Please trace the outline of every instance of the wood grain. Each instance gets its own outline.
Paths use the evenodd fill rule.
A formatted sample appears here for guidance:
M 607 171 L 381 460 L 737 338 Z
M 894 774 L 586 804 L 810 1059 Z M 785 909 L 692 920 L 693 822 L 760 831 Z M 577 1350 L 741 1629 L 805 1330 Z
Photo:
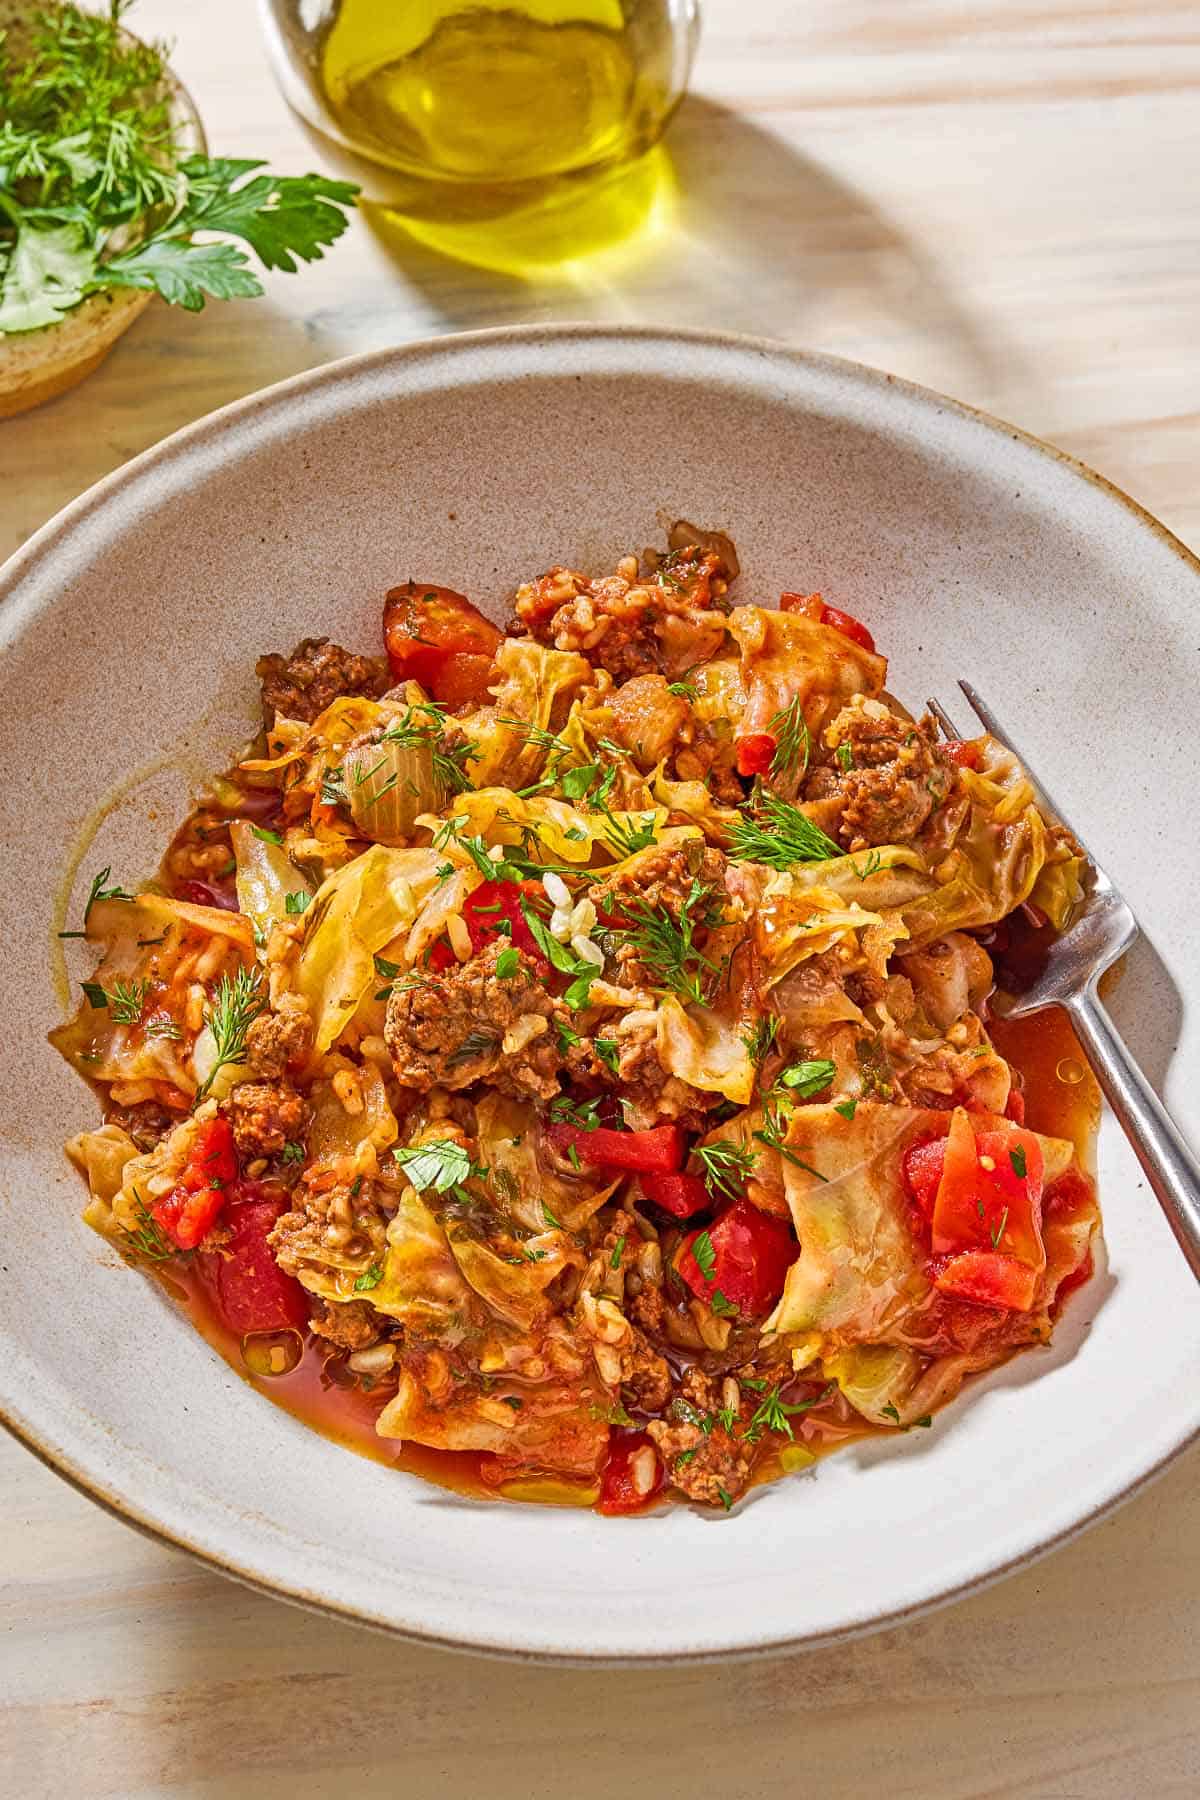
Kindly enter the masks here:
M 332 357 L 438 331 L 548 318 L 638 319 L 758 331 L 884 366 L 1009 417 L 1100 467 L 1188 540 L 1200 541 L 1197 174 L 1200 161 L 1200 6 L 1093 0 L 805 0 L 709 0 L 694 90 L 671 136 L 679 192 L 673 215 L 648 240 L 537 286 L 474 271 L 356 224 L 334 255 L 302 277 L 269 277 L 264 300 L 186 316 L 155 304 L 97 376 L 76 393 L 0 429 L 0 552 L 5 554 L 92 481 L 210 408 Z M 829 1651 L 722 1668 L 623 1672 L 533 1670 L 415 1649 L 299 1612 L 231 1585 L 108 1519 L 8 1441 L 0 1446 L 0 1794 L 281 1798 L 492 1793 L 500 1800 L 612 1794 L 757 1796 L 773 1789 L 840 1800 L 883 1790 L 898 1800 L 1120 1800 L 1200 1794 L 1200 1510 L 1194 1453 L 1115 1517 L 1032 1570 L 920 1623 Z M 176 40 L 175 64 L 198 101 L 214 148 L 300 168 L 320 155 L 275 95 L 246 0 L 141 0 L 138 24 Z

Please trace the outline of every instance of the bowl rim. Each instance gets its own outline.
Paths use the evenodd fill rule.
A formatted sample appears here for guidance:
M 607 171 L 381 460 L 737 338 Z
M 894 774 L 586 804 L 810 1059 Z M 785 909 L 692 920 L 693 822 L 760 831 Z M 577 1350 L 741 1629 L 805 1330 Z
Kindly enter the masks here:
M 1181 539 L 1130 495 L 1073 455 L 980 408 L 861 362 L 755 335 L 686 327 L 561 321 L 438 334 L 340 358 L 259 389 L 180 428 L 103 477 L 41 525 L 0 567 L 0 648 L 23 627 L 27 609 L 12 595 L 24 577 L 83 521 L 145 475 L 259 415 L 264 421 L 296 395 L 317 393 L 368 373 L 434 355 L 447 357 L 511 343 L 561 346 L 633 342 L 753 355 L 852 382 L 880 394 L 898 392 L 917 405 L 950 412 L 1053 461 L 1113 501 L 1200 579 L 1200 559 Z M 987 1588 L 1073 1540 L 1157 1480 L 1177 1457 L 1200 1440 L 1200 1425 L 1190 1427 L 1147 1469 L 1064 1528 L 993 1567 L 905 1606 L 815 1635 L 779 1636 L 758 1644 L 724 1648 L 590 1653 L 585 1649 L 539 1649 L 499 1644 L 471 1634 L 448 1635 L 419 1624 L 368 1613 L 285 1579 L 262 1576 L 251 1564 L 201 1545 L 51 1443 L 11 1399 L 0 1392 L 0 1424 L 44 1464 L 108 1513 L 159 1543 L 185 1551 L 206 1566 L 258 1592 L 416 1644 L 513 1661 L 555 1666 L 624 1667 L 736 1662 L 839 1643 L 904 1624 Z

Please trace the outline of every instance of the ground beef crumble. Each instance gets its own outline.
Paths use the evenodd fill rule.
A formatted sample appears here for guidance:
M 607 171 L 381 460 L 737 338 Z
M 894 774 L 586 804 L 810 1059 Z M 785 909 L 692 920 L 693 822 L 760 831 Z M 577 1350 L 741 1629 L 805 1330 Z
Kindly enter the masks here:
M 295 1072 L 303 1066 L 311 1051 L 313 1036 L 312 1025 L 305 1006 L 292 995 L 284 994 L 280 999 L 278 1011 L 261 1014 L 251 1025 L 247 1037 L 247 1062 L 254 1074 L 264 1078 L 277 1080 L 289 1072 Z
M 527 958 L 522 958 L 518 973 L 504 980 L 496 974 L 497 959 L 511 946 L 498 938 L 464 963 L 441 972 L 430 972 L 417 986 L 396 986 L 388 1001 L 384 1034 L 399 1084 L 425 1093 L 435 1086 L 458 1089 L 486 1079 L 501 1091 L 520 1097 L 550 1098 L 557 1093 L 563 1056 L 552 1020 L 568 1021 L 567 1010 L 546 991 L 544 981 Z
M 278 716 L 312 723 L 334 699 L 350 694 L 379 699 L 393 681 L 386 659 L 359 656 L 324 638 L 303 639 L 287 657 L 277 653 L 262 656 L 255 665 L 261 686 L 264 720 L 269 730 Z
M 937 724 L 929 716 L 914 724 L 899 717 L 881 701 L 857 695 L 839 713 L 825 732 L 826 746 L 834 752 L 834 761 L 811 770 L 804 790 L 807 802 L 836 802 L 829 819 L 822 821 L 850 851 L 913 839 L 951 790 L 955 773 L 937 746 Z
M 383 1320 L 364 1301 L 331 1302 L 317 1297 L 313 1302 L 313 1311 L 310 1317 L 310 1326 L 313 1332 L 335 1347 L 353 1352 L 370 1347 L 380 1339 Z
M 242 1082 L 232 1088 L 221 1109 L 229 1121 L 240 1154 L 247 1161 L 279 1154 L 287 1143 L 303 1138 L 311 1116 L 311 1108 L 307 1100 L 286 1081 Z

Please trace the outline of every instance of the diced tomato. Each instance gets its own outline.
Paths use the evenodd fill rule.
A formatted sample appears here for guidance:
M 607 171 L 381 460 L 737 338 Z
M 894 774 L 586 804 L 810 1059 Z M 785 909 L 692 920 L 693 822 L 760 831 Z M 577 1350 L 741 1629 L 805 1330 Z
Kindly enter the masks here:
M 944 753 L 957 765 L 977 770 L 980 764 L 982 747 L 978 740 L 951 739 L 943 743 L 941 747 Z
M 822 622 L 834 629 L 870 653 L 874 653 L 875 645 L 873 637 L 867 627 L 851 614 L 825 604 Z
M 608 1515 L 621 1515 L 641 1510 L 660 1492 L 663 1485 L 663 1468 L 656 1449 L 647 1432 L 615 1429 L 610 1434 L 609 1458 L 602 1475 L 598 1511 Z M 654 1470 L 652 1485 L 643 1492 L 635 1485 L 632 1465 L 635 1457 L 647 1450 L 652 1454 Z M 644 1468 L 647 1460 L 639 1457 L 639 1474 Z
M 574 1149 L 580 1161 L 589 1165 L 642 1173 L 668 1173 L 678 1170 L 683 1158 L 683 1133 L 678 1125 L 665 1125 L 639 1131 L 623 1131 L 601 1127 L 591 1131 L 567 1124 L 550 1125 L 547 1135 L 556 1148 L 565 1153 Z
M 686 1219 L 710 1207 L 712 1203 L 712 1195 L 701 1177 L 692 1173 L 681 1172 L 662 1174 L 644 1174 L 640 1180 L 645 1197 L 675 1218 Z
M 1005 1108 L 1005 1116 L 1019 1126 L 1024 1126 L 1026 1118 L 1026 1106 L 1024 1093 L 1015 1086 L 1011 1088 Z
M 926 1218 L 931 1219 L 938 1187 L 941 1180 L 945 1154 L 945 1139 L 938 1138 L 913 1145 L 906 1151 L 903 1161 L 903 1178 L 913 1198 Z
M 684 1239 L 676 1258 L 676 1270 L 695 1295 L 711 1304 L 716 1291 L 748 1317 L 762 1316 L 773 1306 L 782 1291 L 787 1271 L 801 1250 L 788 1223 L 758 1210 L 748 1199 L 740 1198 L 727 1208 L 704 1233 L 692 1232 Z M 696 1261 L 695 1244 L 705 1234 L 712 1252 Z
M 825 603 L 820 594 L 802 594 L 784 591 L 780 598 L 780 610 L 802 615 L 836 630 L 872 654 L 875 650 L 874 639 L 867 627 L 851 614 Z
M 938 1289 L 978 1304 L 1018 1311 L 1029 1311 L 1035 1298 L 1040 1271 L 1015 1257 L 990 1250 L 971 1250 L 950 1256 L 933 1267 L 933 1282 Z
M 235 890 L 229 886 L 192 879 L 185 879 L 174 882 L 172 890 L 173 898 L 193 904 L 207 906 L 235 912 L 240 910 Z
M 443 937 L 435 940 L 430 947 L 426 966 L 436 973 L 440 973 L 456 965 L 458 960 L 447 939 Z
M 780 594 L 780 611 L 795 613 L 805 616 L 817 622 L 821 622 L 825 614 L 825 606 L 820 593 L 802 594 L 788 591 Z
M 470 936 L 472 951 L 476 953 L 497 938 L 504 937 L 541 967 L 547 966 L 521 909 L 521 899 L 544 895 L 540 883 L 486 880 L 473 891 L 463 906 L 462 916 Z M 500 929 L 506 920 L 511 929 L 506 932 Z
M 1076 1167 L 1071 1167 L 1058 1176 L 1046 1190 L 1043 1203 L 1043 1214 L 1047 1218 L 1063 1215 L 1076 1215 L 1094 1204 L 1095 1198 L 1093 1186 L 1086 1176 Z
M 396 680 L 415 679 L 436 699 L 453 707 L 481 697 L 491 677 L 492 662 L 502 634 L 463 594 L 436 585 L 411 581 L 388 592 L 384 609 L 384 638 L 389 662 Z
M 271 1192 L 265 1183 L 242 1183 L 241 1197 L 228 1206 L 224 1221 L 231 1235 L 221 1250 L 202 1253 L 199 1262 L 201 1276 L 228 1328 L 238 1334 L 291 1328 L 304 1330 L 310 1313 L 307 1297 L 301 1285 L 277 1266 L 267 1238 L 287 1202 L 281 1194 Z
M 223 1189 L 205 1189 L 192 1193 L 182 1186 L 178 1186 L 152 1206 L 152 1217 L 166 1236 L 181 1250 L 194 1250 L 213 1229 L 228 1197 Z
M 490 655 L 456 654 L 448 655 L 431 677 L 430 690 L 435 700 L 450 710 L 457 710 L 470 705 L 486 704 L 490 699 L 489 689 L 497 678 L 494 660 Z
M 777 738 L 766 732 L 748 734 L 738 739 L 736 745 L 736 764 L 738 773 L 745 777 L 768 774 L 777 749 Z
M 1044 1161 L 1037 1136 L 1016 1126 L 1007 1131 L 987 1130 L 976 1135 L 965 1110 L 957 1107 L 952 1115 L 942 1173 L 932 1213 L 932 1247 L 935 1253 L 951 1253 L 971 1249 L 1004 1251 L 1039 1271 L 1046 1265 L 1040 1229 Z
M 195 1249 L 212 1229 L 226 1202 L 229 1185 L 237 1180 L 238 1158 L 231 1127 L 225 1118 L 219 1115 L 200 1127 L 189 1158 L 174 1189 L 153 1206 L 152 1215 L 159 1227 L 181 1250 Z

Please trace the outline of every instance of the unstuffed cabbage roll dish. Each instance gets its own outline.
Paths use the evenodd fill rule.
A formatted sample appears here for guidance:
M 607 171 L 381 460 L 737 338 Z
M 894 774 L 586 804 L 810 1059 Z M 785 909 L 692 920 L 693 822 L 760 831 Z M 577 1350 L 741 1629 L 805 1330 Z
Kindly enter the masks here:
M 1096 1096 L 1063 1022 L 997 1020 L 989 996 L 1021 984 L 1082 896 L 1080 847 L 1040 810 L 1019 762 L 991 736 L 949 742 L 886 690 L 887 666 L 864 623 L 812 593 L 734 599 L 737 558 L 728 538 L 679 526 L 667 552 L 625 556 L 608 575 L 558 567 L 517 587 L 505 632 L 449 587 L 409 580 L 385 596 L 380 655 L 313 638 L 258 660 L 265 725 L 233 769 L 211 780 L 147 884 L 102 869 L 63 932 L 101 957 L 52 1042 L 100 1096 L 104 1122 L 67 1145 L 90 1187 L 85 1219 L 132 1265 L 146 1271 L 259 1390 L 346 1445 L 469 1492 L 637 1513 L 670 1498 L 728 1511 L 753 1485 L 806 1467 L 839 1443 L 928 1427 L 968 1378 L 1049 1339 L 1065 1295 L 1088 1277 L 1099 1218 L 1090 1172 Z

